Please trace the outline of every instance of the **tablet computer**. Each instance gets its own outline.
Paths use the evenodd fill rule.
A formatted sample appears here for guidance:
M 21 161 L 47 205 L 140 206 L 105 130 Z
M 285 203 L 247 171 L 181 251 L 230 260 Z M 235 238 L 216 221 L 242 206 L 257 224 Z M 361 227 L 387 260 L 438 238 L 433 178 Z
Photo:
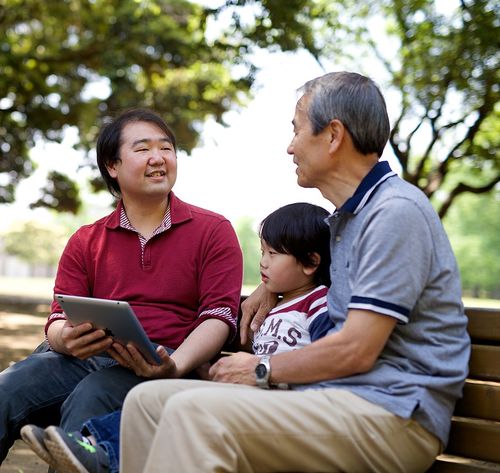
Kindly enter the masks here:
M 95 328 L 102 329 L 115 340 L 123 345 L 129 343 L 133 343 L 149 363 L 156 364 L 161 364 L 162 362 L 153 344 L 149 339 L 131 307 L 127 302 L 121 301 L 69 295 L 56 294 L 54 298 L 62 308 L 70 321 L 75 324 L 79 324 L 85 322 L 91 322 Z

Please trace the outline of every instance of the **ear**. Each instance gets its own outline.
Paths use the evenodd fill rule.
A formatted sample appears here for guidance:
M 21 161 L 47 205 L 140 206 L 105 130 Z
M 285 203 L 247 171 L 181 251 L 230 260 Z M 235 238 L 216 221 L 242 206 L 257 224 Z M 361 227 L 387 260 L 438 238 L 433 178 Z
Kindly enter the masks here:
M 344 139 L 345 133 L 346 133 L 346 129 L 343 123 L 336 118 L 329 123 L 328 128 L 330 142 L 329 149 L 330 153 L 336 152 L 340 147 Z
M 312 261 L 311 265 L 305 266 L 303 266 L 303 270 L 305 275 L 310 276 L 314 274 L 318 268 L 321 261 L 321 257 L 318 252 L 314 252 L 309 255 Z
M 106 165 L 106 168 L 108 172 L 111 177 L 116 179 L 117 177 L 117 172 L 116 168 L 119 161 L 114 161 L 108 165 Z

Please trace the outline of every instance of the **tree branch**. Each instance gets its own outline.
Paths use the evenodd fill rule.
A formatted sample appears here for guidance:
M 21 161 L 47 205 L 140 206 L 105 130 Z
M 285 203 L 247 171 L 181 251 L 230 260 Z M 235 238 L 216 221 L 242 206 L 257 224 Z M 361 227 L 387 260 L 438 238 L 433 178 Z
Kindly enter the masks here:
M 461 182 L 450 192 L 445 200 L 441 206 L 438 213 L 441 219 L 445 216 L 455 198 L 462 193 L 467 192 L 479 194 L 491 191 L 500 181 L 500 173 L 488 183 L 484 185 L 475 187 Z
M 452 160 L 456 159 L 455 154 L 457 150 L 461 147 L 467 142 L 469 143 L 468 150 L 473 143 L 474 138 L 479 130 L 482 123 L 492 109 L 492 107 L 489 102 L 486 98 L 480 108 L 476 110 L 478 114 L 477 118 L 467 131 L 462 140 L 458 141 L 455 145 L 450 151 L 445 158 L 441 163 L 439 167 L 439 172 L 445 175 L 447 171 L 449 164 Z

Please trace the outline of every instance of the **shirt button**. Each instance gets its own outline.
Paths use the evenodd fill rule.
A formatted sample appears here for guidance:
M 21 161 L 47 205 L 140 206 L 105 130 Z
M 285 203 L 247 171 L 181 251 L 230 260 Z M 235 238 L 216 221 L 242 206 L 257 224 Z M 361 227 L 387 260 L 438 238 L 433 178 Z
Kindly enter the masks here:
M 336 242 L 340 242 L 341 240 L 341 236 L 339 235 L 338 234 L 335 238 Z

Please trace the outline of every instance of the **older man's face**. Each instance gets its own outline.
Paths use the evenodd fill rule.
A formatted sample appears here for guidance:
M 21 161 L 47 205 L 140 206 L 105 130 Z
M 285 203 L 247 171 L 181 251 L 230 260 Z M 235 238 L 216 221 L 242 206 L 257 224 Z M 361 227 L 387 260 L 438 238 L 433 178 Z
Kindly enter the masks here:
M 328 160 L 329 130 L 325 129 L 317 135 L 313 134 L 312 127 L 307 113 L 309 104 L 310 97 L 305 94 L 297 103 L 293 120 L 294 135 L 287 149 L 287 153 L 293 156 L 293 161 L 296 165 L 297 181 L 300 186 L 308 188 L 313 187 L 320 187 L 321 183 L 324 179 L 327 170 Z

